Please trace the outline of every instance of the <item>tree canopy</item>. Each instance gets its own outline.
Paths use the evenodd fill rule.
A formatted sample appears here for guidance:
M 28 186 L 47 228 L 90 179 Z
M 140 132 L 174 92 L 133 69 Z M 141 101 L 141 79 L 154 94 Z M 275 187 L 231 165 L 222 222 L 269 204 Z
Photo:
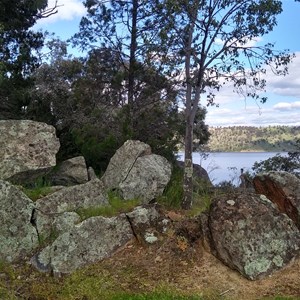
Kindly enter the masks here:
M 286 50 L 276 50 L 272 43 L 262 44 L 258 43 L 259 38 L 269 33 L 277 23 L 277 17 L 282 11 L 281 1 L 273 0 L 185 0 L 180 1 L 166 0 L 160 3 L 161 10 L 160 19 L 162 26 L 159 43 L 168 48 L 168 55 L 177 67 L 176 77 L 181 85 L 183 90 L 182 97 L 186 110 L 185 121 L 186 126 L 185 141 L 185 171 L 183 208 L 190 208 L 192 203 L 192 147 L 194 122 L 200 101 L 204 96 L 208 105 L 215 103 L 215 93 L 221 89 L 226 82 L 232 82 L 236 91 L 265 103 L 266 99 L 262 93 L 267 83 L 262 75 L 266 73 L 266 69 L 270 67 L 274 73 L 284 76 L 287 72 L 287 66 L 293 56 Z
M 43 34 L 40 32 L 35 32 L 30 29 L 36 22 L 40 18 L 46 17 L 50 14 L 55 12 L 55 7 L 52 9 L 47 9 L 47 0 L 27 0 L 23 1 L 13 0 L 2 0 L 0 7 L 0 99 L 0 118 L 21 118 L 24 114 L 23 108 L 29 103 L 29 97 L 27 90 L 33 83 L 30 76 L 37 67 L 39 63 L 38 57 L 35 52 L 39 50 L 43 45 Z

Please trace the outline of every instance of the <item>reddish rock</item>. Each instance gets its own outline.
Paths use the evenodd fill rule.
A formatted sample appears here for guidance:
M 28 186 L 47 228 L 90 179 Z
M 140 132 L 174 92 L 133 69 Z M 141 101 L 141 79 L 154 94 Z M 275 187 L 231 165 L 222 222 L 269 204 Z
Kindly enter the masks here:
M 273 172 L 264 173 L 259 175 L 255 177 L 253 181 L 254 187 L 257 193 L 265 195 L 269 199 L 276 204 L 280 212 L 287 214 L 293 221 L 300 230 L 300 179 L 294 175 L 287 172 L 279 172 L 271 171 Z

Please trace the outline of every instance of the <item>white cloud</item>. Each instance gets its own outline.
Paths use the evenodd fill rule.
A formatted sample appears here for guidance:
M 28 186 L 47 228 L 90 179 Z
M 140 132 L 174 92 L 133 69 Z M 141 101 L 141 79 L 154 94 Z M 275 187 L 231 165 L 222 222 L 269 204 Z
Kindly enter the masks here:
M 300 98 L 300 52 L 295 53 L 296 56 L 288 66 L 289 73 L 285 76 L 278 76 L 269 71 L 266 78 L 267 82 L 267 91 L 281 96 L 292 97 Z
M 246 108 L 238 108 L 238 107 L 230 109 L 225 108 L 223 109 L 214 108 L 216 109 L 208 109 L 207 117 L 205 121 L 208 125 L 213 126 L 240 126 L 244 125 L 253 126 L 281 125 L 289 125 L 300 126 L 299 111 L 295 110 L 300 108 L 300 103 L 295 102 L 293 103 L 279 103 L 270 108 L 265 108 L 263 105 L 260 107 L 254 105 Z M 277 106 L 282 107 L 291 107 L 291 109 L 278 109 Z
M 245 38 L 243 41 L 243 43 L 239 43 L 239 42 L 234 43 L 234 46 L 237 47 L 245 48 L 257 46 L 256 45 L 263 40 L 261 37 L 254 37 L 256 38 L 249 39 Z M 219 38 L 216 38 L 215 40 L 215 44 L 219 46 L 223 46 L 225 42 Z M 231 42 L 227 43 L 230 44 L 230 43 Z
M 86 8 L 83 5 L 81 0 L 58 0 L 58 9 L 57 7 L 58 13 L 54 14 L 47 18 L 42 19 L 37 22 L 37 25 L 47 24 L 48 23 L 52 23 L 63 20 L 72 20 L 75 18 L 83 16 L 86 12 Z M 51 8 L 55 6 L 56 1 L 54 0 L 49 0 L 48 3 L 48 8 Z
M 216 96 L 216 102 L 220 104 L 220 108 L 208 108 L 206 123 L 212 126 L 219 126 L 250 125 L 255 126 L 278 125 L 292 125 L 299 126 L 300 124 L 299 112 L 300 108 L 300 52 L 297 52 L 295 57 L 289 67 L 289 74 L 286 76 L 279 76 L 275 75 L 271 72 L 268 72 L 266 78 L 267 82 L 266 91 L 266 96 L 268 96 L 268 100 L 266 104 L 262 105 L 259 102 L 256 106 L 252 99 L 248 98 L 244 98 L 233 92 L 233 86 L 224 86 Z
M 300 101 L 295 101 L 297 102 L 280 102 L 274 105 L 274 109 L 279 110 L 285 110 L 300 109 Z

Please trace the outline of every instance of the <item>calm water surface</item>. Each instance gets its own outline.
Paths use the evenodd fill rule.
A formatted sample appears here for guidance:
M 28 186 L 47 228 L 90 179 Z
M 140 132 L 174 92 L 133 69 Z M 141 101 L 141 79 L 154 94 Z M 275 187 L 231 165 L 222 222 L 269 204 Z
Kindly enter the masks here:
M 235 185 L 239 184 L 239 180 L 240 170 L 242 168 L 246 171 L 251 171 L 253 164 L 257 162 L 265 160 L 276 155 L 279 152 L 220 152 L 216 153 L 209 153 L 207 160 L 202 158 L 199 153 L 193 153 L 193 162 L 202 166 L 208 173 L 211 180 L 213 184 L 217 184 L 223 181 L 232 181 Z M 178 153 L 178 160 L 184 160 L 184 153 Z M 280 153 L 281 155 L 285 155 L 287 153 Z

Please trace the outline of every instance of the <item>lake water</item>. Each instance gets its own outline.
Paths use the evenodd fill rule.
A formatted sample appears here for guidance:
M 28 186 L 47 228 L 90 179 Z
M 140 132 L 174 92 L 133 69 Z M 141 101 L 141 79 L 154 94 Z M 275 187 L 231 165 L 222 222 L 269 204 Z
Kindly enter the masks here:
M 239 182 L 240 169 L 243 168 L 245 172 L 247 171 L 251 171 L 254 163 L 265 160 L 276 155 L 279 152 L 216 152 L 212 153 L 208 153 L 207 159 L 202 158 L 199 153 L 193 153 L 193 163 L 201 165 L 204 169 L 208 172 L 210 179 L 214 185 L 219 183 L 223 181 L 230 181 L 234 184 L 238 186 Z M 178 160 L 184 161 L 184 153 L 178 153 Z M 287 153 L 280 153 L 281 155 L 285 155 Z

